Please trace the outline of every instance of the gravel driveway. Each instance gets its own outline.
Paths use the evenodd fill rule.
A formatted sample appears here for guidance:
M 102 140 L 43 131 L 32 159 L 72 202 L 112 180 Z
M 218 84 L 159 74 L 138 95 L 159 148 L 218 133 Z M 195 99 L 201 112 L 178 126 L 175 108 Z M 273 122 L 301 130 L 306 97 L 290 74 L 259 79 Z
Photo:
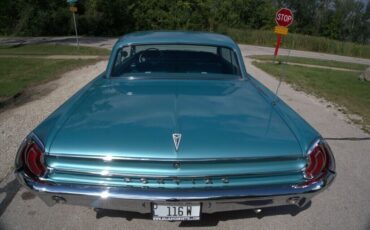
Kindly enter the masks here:
M 15 154 L 19 145 L 29 132 L 52 112 L 62 104 L 66 100 L 76 92 L 99 74 L 105 69 L 106 62 L 102 61 L 93 66 L 85 67 L 69 72 L 62 77 L 55 81 L 49 82 L 45 88 L 54 88 L 56 89 L 46 96 L 30 102 L 18 107 L 6 110 L 0 114 L 0 181 L 10 172 L 14 162 Z
M 10 109 L 0 114 L 0 177 L 5 178 L 0 185 L 0 229 L 147 229 L 171 229 L 179 227 L 203 227 L 202 229 L 347 229 L 370 229 L 370 138 L 358 127 L 350 123 L 344 114 L 329 106 L 327 102 L 294 90 L 286 84 L 282 84 L 280 91 L 280 97 L 316 128 L 329 141 L 336 158 L 338 175 L 332 186 L 326 191 L 315 197 L 310 207 L 298 213 L 296 209 L 290 208 L 277 208 L 264 210 L 261 215 L 256 215 L 252 211 L 225 213 L 206 216 L 202 222 L 153 222 L 146 216 L 109 211 L 105 211 L 97 214 L 91 209 L 83 207 L 60 205 L 48 207 L 39 199 L 22 188 L 18 191 L 19 187 L 14 180 L 12 175 L 5 176 L 11 169 L 17 147 L 27 133 L 76 91 L 104 70 L 106 62 L 99 62 L 98 64 L 70 72 L 61 78 L 48 84 L 55 84 L 56 89 L 46 96 L 16 108 Z M 277 82 L 274 78 L 251 65 L 251 59 L 245 58 L 247 71 L 272 90 L 276 88 Z M 261 48 L 257 47 L 241 46 L 244 54 L 254 54 Z M 363 59 L 359 62 L 365 61 L 370 64 L 369 60 Z

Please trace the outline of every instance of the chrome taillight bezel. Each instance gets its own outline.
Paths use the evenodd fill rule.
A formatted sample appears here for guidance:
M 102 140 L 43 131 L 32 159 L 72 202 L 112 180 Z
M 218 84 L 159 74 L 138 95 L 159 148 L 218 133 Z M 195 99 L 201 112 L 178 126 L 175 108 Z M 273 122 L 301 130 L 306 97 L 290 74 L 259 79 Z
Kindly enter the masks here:
M 18 150 L 15 161 L 15 171 L 24 171 L 24 173 L 31 177 L 36 178 L 40 178 L 45 176 L 48 170 L 45 164 L 45 148 L 43 142 L 33 133 L 31 133 L 23 140 Z M 40 163 L 43 165 L 44 169 L 43 173 L 40 175 L 35 175 L 29 170 L 25 161 L 26 153 L 30 147 L 35 144 L 37 147 L 41 152 Z
M 328 172 L 326 171 L 330 171 L 334 172 L 335 170 L 335 160 L 332 152 L 330 147 L 327 142 L 324 139 L 320 138 L 316 140 L 315 140 L 307 152 L 306 156 L 307 160 L 307 164 L 303 170 L 303 174 L 304 178 L 310 181 L 311 180 L 313 181 L 318 179 L 325 175 Z M 315 152 L 313 151 L 318 147 L 322 149 L 324 154 L 325 154 L 325 166 L 323 170 L 322 170 L 320 174 L 313 176 L 307 175 L 306 171 L 310 164 L 310 155 Z

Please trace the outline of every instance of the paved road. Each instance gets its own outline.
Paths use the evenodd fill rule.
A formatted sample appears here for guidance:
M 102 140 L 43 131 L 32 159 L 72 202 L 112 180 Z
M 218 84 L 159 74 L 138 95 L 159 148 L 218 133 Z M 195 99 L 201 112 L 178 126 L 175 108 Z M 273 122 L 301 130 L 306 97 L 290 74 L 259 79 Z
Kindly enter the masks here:
M 361 131 L 359 127 L 349 123 L 348 119 L 327 102 L 294 90 L 284 83 L 280 91 L 280 97 L 307 120 L 327 138 L 335 154 L 338 174 L 335 182 L 328 190 L 316 196 L 310 206 L 300 212 L 292 208 L 277 208 L 264 210 L 261 215 L 257 215 L 250 211 L 215 214 L 206 216 L 202 222 L 153 222 L 146 216 L 121 212 L 105 211 L 97 214 L 89 208 L 63 205 L 48 207 L 38 198 L 19 186 L 11 175 L 6 177 L 0 184 L 0 229 L 147 229 L 171 229 L 179 227 L 203 227 L 202 229 L 346 229 L 370 229 L 370 137 Z M 0 114 L 0 162 L 2 167 L 12 164 L 17 145 L 27 132 L 83 85 L 104 69 L 105 61 L 99 64 L 70 72 L 55 82 L 55 90 L 44 97 Z M 251 65 L 251 59 L 245 58 L 247 71 L 271 89 L 275 89 L 277 84 L 275 79 Z M 245 55 L 258 53 L 259 47 L 241 46 Z M 265 52 L 262 48 L 261 55 Z M 305 53 L 306 56 L 313 53 Z M 6 151 L 2 150 L 7 147 Z
M 66 36 L 68 37 L 28 37 L 0 38 L 0 44 L 13 45 L 15 46 L 25 44 L 62 44 L 75 45 L 76 41 L 75 37 Z M 337 55 L 304 51 L 290 50 L 284 49 L 280 49 L 279 52 L 280 55 L 289 55 L 291 56 L 313 58 L 327 60 L 332 60 L 348 62 L 353 63 L 365 64 L 370 65 L 370 59 L 357 58 Z M 118 38 L 104 37 L 80 37 L 80 44 L 86 46 L 106 48 L 111 49 Z M 274 48 L 248 45 L 240 45 L 240 47 L 246 56 L 257 55 L 272 55 L 274 52 Z
M 353 57 L 344 56 L 329 54 L 313 52 L 303 51 L 293 50 L 283 49 L 279 49 L 279 55 L 288 55 L 292 57 L 302 57 L 318 59 L 339 61 L 353 63 L 363 64 L 370 65 L 370 59 L 359 58 Z M 244 53 L 248 56 L 257 55 L 272 55 L 274 52 L 274 48 L 257 46 L 247 45 L 240 45 L 240 47 Z
M 344 68 L 332 67 L 319 65 L 307 64 L 291 62 L 287 61 L 289 62 L 284 61 L 284 63 L 293 66 L 310 67 L 310 68 L 323 69 L 335 70 L 351 72 L 357 72 L 359 75 L 362 71 L 363 73 L 363 70 L 359 70 Z M 273 61 L 265 60 L 259 60 L 254 58 L 253 61 L 259 63 L 274 63 Z M 291 57 L 292 60 L 295 57 Z M 247 57 L 251 58 L 248 56 L 247 56 Z

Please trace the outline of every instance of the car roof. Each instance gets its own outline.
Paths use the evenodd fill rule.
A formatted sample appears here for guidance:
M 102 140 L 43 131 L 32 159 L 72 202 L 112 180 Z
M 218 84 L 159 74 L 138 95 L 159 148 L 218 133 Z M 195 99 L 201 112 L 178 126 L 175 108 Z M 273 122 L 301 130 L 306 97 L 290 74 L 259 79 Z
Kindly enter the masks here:
M 118 41 L 116 45 L 123 46 L 121 45 L 144 44 L 175 44 L 173 43 L 182 44 L 208 45 L 224 46 L 229 47 L 235 49 L 237 46 L 235 42 L 229 37 L 221 34 L 205 32 L 176 31 L 142 31 L 128 34 L 121 37 Z

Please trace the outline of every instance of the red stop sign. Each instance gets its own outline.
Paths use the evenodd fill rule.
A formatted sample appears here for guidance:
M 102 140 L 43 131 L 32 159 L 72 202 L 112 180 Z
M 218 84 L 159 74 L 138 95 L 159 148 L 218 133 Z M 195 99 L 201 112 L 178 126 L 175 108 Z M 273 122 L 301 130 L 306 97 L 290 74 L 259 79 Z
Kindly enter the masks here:
M 277 11 L 275 20 L 278 25 L 281 26 L 286 27 L 290 26 L 293 22 L 293 14 L 291 10 L 286 8 L 283 8 Z

